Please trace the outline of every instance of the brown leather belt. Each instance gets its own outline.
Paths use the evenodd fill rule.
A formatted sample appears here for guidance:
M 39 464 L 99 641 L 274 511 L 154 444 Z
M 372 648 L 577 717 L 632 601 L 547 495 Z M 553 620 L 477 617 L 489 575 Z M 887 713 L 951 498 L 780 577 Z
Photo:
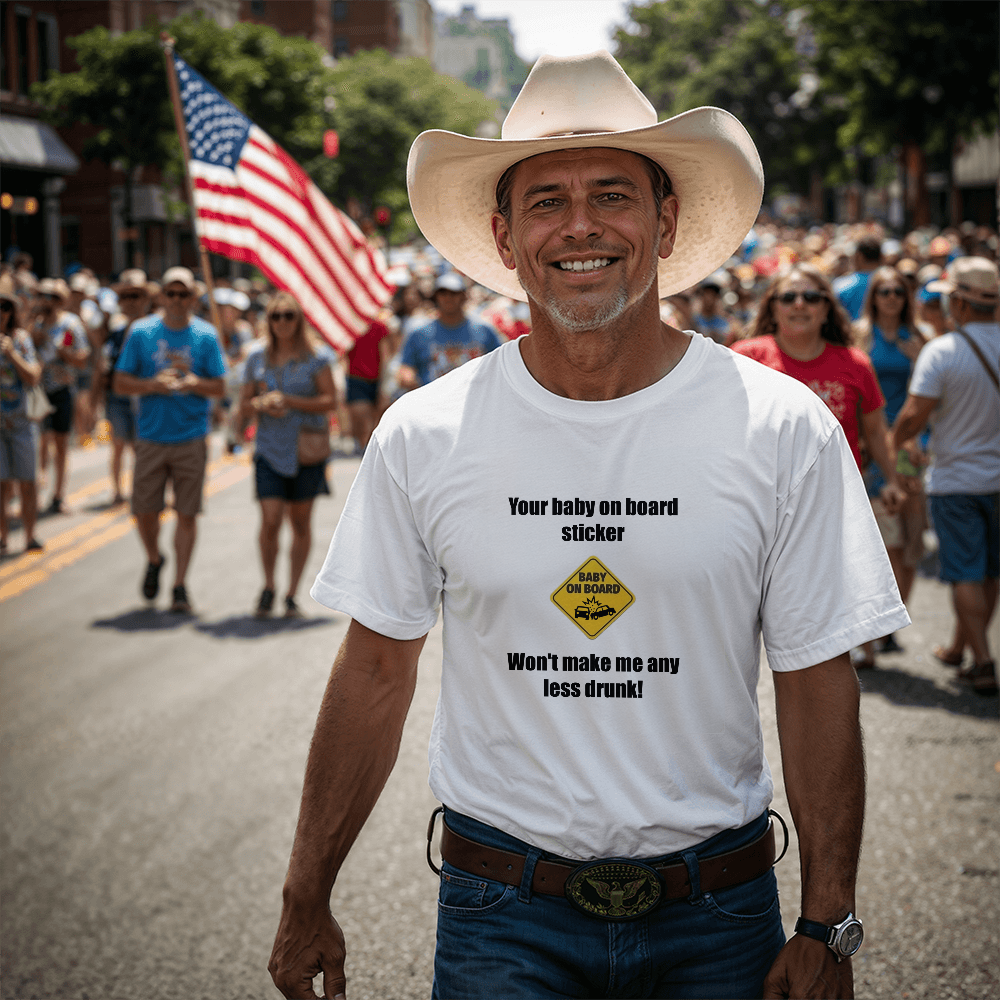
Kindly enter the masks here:
M 766 832 L 754 841 L 729 853 L 699 859 L 701 891 L 708 892 L 749 881 L 765 873 L 775 862 L 775 838 L 773 824 L 769 823 Z M 520 885 L 526 859 L 525 855 L 504 851 L 474 842 L 456 833 L 444 821 L 440 848 L 443 859 L 458 869 L 495 881 Z M 580 865 L 540 860 L 536 864 L 532 884 L 532 892 L 564 897 L 566 881 Z M 686 864 L 650 865 L 662 881 L 662 898 L 668 900 L 684 898 L 692 893 Z

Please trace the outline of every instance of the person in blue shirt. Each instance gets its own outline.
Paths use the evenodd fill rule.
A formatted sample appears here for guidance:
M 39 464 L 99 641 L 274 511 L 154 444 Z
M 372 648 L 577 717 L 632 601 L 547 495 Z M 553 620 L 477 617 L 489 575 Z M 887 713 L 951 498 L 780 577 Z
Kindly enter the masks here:
M 875 237 L 865 237 L 857 243 L 854 258 L 855 272 L 837 278 L 833 283 L 833 291 L 848 313 L 852 321 L 858 320 L 861 314 L 871 275 L 882 262 L 881 242 Z
M 465 315 L 466 291 L 464 280 L 456 273 L 450 272 L 438 277 L 433 294 L 439 317 L 413 332 L 405 341 L 397 377 L 398 385 L 407 391 L 427 384 L 468 361 L 486 354 L 500 346 L 500 338 L 492 326 L 471 320 Z
M 160 514 L 164 507 L 164 493 L 167 480 L 172 482 L 177 523 L 174 537 L 175 575 L 171 612 L 185 614 L 193 612 L 184 583 L 196 537 L 196 516 L 201 511 L 209 426 L 210 399 L 223 396 L 225 365 L 214 327 L 191 315 L 196 298 L 196 282 L 190 269 L 174 266 L 163 275 L 163 312 L 135 322 L 119 357 L 111 384 L 115 394 L 140 396 L 132 502 L 132 509 L 148 562 L 142 585 L 143 596 L 152 602 L 159 592 L 159 576 L 165 560 L 158 546 Z

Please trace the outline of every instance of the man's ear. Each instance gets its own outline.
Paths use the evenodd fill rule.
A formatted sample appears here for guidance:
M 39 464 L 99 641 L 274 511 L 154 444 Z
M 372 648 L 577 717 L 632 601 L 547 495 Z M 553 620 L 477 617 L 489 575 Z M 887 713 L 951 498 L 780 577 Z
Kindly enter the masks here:
M 660 239 L 658 251 L 658 256 L 663 259 L 667 259 L 672 254 L 676 237 L 679 208 L 679 201 L 676 195 L 670 194 L 664 198 L 661 204 L 659 221 L 660 229 Z
M 491 220 L 492 231 L 496 247 L 503 265 L 509 270 L 516 270 L 516 264 L 512 248 L 511 236 L 507 219 L 498 211 L 494 211 Z

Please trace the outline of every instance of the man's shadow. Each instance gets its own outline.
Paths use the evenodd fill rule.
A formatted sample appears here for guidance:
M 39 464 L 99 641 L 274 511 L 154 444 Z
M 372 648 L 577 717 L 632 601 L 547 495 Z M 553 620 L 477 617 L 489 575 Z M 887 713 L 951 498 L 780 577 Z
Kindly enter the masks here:
M 939 708 L 959 715 L 995 719 L 997 714 L 997 695 L 983 696 L 954 682 L 945 689 L 935 684 L 931 679 L 915 675 L 880 663 L 877 668 L 858 672 L 863 694 L 879 694 L 895 705 Z

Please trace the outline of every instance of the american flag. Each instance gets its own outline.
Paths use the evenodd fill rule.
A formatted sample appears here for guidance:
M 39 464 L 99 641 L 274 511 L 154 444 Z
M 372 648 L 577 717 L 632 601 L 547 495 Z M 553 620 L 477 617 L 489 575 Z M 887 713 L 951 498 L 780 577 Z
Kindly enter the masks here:
M 352 220 L 333 206 L 290 155 L 173 52 L 190 154 L 188 167 L 192 184 L 198 234 L 204 247 L 217 254 L 256 265 L 274 285 L 295 295 L 311 325 L 337 350 L 350 350 L 356 338 L 364 334 L 394 288 L 384 277 L 384 267 Z

